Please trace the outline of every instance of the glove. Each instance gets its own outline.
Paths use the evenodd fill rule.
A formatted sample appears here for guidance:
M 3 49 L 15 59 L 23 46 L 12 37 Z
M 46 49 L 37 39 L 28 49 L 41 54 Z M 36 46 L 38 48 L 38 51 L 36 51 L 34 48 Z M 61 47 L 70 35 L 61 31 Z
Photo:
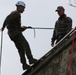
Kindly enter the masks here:
M 21 27 L 21 31 L 23 31 L 27 29 L 29 27 L 23 26 Z
M 51 44 L 52 48 L 54 46 L 54 42 L 52 42 Z
M 3 26 L 0 30 L 3 31 L 4 30 Z
M 30 26 L 26 27 L 32 29 L 32 27 Z

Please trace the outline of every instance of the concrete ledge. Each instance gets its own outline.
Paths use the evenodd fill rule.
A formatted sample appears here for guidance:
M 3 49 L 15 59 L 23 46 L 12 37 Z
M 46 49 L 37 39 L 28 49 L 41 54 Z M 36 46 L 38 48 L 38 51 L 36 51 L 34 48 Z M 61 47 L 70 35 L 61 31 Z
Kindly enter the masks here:
M 60 69 L 62 69 L 66 70 L 69 62 L 69 57 L 71 48 L 72 36 L 74 32 L 74 30 L 73 30 L 65 36 L 58 44 L 45 55 L 40 59 L 32 66 L 28 69 L 27 68 L 27 72 L 26 70 L 22 75 L 67 75 L 66 72 L 62 73 L 64 72 Z M 53 73 L 55 69 L 57 69 L 56 72 L 57 73 Z M 62 64 L 66 65 L 64 68 Z M 76 41 L 76 35 L 75 37 L 75 43 Z M 66 61 L 64 61 L 65 58 Z M 58 70 L 57 68 L 58 65 Z M 59 72 L 60 70 L 60 74 Z

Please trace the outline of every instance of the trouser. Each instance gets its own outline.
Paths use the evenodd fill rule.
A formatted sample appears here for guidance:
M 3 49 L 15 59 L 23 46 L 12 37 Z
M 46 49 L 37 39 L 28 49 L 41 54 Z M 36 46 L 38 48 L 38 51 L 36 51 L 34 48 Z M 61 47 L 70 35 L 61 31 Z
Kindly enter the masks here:
M 57 40 L 56 43 L 57 43 L 67 34 L 60 34 L 57 36 Z
M 12 40 L 15 44 L 15 45 L 18 50 L 18 51 L 20 58 L 21 63 L 24 64 L 26 63 L 25 52 L 28 59 L 32 58 L 32 56 L 31 52 L 30 47 L 27 41 L 22 34 L 23 33 L 21 33 L 16 36 L 17 37 L 12 38 Z M 11 37 L 10 36 L 10 38 L 11 38 Z

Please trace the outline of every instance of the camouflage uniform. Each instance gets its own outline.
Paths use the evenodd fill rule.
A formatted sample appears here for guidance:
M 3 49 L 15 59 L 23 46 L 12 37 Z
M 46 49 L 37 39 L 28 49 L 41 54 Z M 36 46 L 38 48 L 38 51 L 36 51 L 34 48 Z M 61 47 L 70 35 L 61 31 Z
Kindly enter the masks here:
M 17 11 L 13 11 L 12 13 L 7 16 L 4 22 L 3 27 L 7 26 L 8 32 L 8 34 L 10 38 L 15 44 L 15 45 L 17 48 L 20 56 L 20 60 L 22 64 L 25 64 L 26 63 L 25 54 L 26 53 L 28 59 L 32 58 L 31 50 L 30 49 L 29 45 L 27 41 L 24 37 L 22 33 L 21 26 L 21 14 Z
M 53 44 L 56 39 L 56 43 L 62 39 L 72 28 L 72 20 L 69 16 L 68 18 L 64 13 L 63 15 L 59 17 L 55 24 L 55 28 L 53 32 L 52 42 Z

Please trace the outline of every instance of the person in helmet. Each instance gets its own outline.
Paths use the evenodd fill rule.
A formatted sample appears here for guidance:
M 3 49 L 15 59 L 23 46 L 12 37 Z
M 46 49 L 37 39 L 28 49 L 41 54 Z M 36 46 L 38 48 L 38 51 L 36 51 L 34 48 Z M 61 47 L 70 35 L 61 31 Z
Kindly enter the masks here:
M 18 50 L 19 55 L 20 57 L 20 61 L 22 64 L 22 66 L 23 70 L 27 69 L 31 66 L 29 64 L 32 64 L 36 62 L 38 60 L 34 58 L 33 57 L 33 56 L 31 52 L 31 50 L 29 44 L 23 35 L 22 32 L 28 28 L 29 27 L 23 26 L 22 28 L 21 23 L 21 13 L 23 13 L 25 8 L 26 7 L 24 2 L 20 1 L 19 0 L 16 4 L 16 8 L 17 6 L 16 10 L 11 12 L 6 18 L 1 29 L 2 29 L 2 32 L 5 28 L 6 26 L 8 30 L 8 34 L 10 38 L 14 43 L 16 47 Z M 28 65 L 26 62 L 25 54 L 25 52 L 28 59 L 29 63 Z
M 54 42 L 56 41 L 56 43 L 60 41 L 72 28 L 72 19 L 71 18 L 66 16 L 64 7 L 62 6 L 58 6 L 56 10 L 56 11 L 59 16 L 59 17 L 55 24 L 55 28 L 53 32 L 53 35 L 51 41 L 51 45 L 54 46 Z

